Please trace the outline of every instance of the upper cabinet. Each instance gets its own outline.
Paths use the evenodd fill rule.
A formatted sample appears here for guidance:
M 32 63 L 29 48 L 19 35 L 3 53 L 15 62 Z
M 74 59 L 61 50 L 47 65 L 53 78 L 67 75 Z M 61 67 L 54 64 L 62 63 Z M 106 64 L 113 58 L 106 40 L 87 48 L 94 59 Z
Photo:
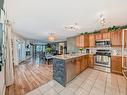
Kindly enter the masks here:
M 111 43 L 112 47 L 121 47 L 122 45 L 122 30 L 118 30 L 114 32 L 111 32 Z
M 79 48 L 84 48 L 89 46 L 89 36 L 87 35 L 80 35 L 76 37 L 76 46 Z
M 102 34 L 103 39 L 110 39 L 110 32 L 107 32 L 105 33 Z
M 94 34 L 90 34 L 89 37 L 89 47 L 94 47 L 95 45 L 95 35 Z
M 84 47 L 89 47 L 89 35 L 84 35 Z
M 78 35 L 76 38 L 76 46 L 79 48 L 84 48 L 84 35 Z
M 124 30 L 124 38 L 125 42 L 124 40 L 125 44 L 124 42 L 126 48 L 127 46 L 127 30 Z
M 104 30 L 99 33 L 95 34 L 80 35 L 76 37 L 76 44 L 78 48 L 84 48 L 91 47 L 95 47 L 95 41 L 97 40 L 101 40 L 110 39 L 111 41 L 111 46 L 114 47 L 121 47 L 122 45 L 122 30 L 118 30 L 110 32 L 106 31 L 108 30 Z M 127 30 L 125 30 L 125 46 L 127 46 Z
M 95 39 L 98 40 L 102 40 L 103 39 L 102 36 L 103 38 L 102 34 L 103 33 L 98 33 L 95 35 Z

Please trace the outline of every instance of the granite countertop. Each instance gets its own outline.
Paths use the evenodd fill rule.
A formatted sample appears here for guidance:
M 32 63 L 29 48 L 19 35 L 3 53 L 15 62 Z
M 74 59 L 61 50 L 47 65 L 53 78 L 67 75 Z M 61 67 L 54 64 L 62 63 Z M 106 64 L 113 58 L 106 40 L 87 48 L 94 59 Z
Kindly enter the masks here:
M 79 56 L 90 55 L 88 54 L 81 53 L 78 53 L 74 54 L 69 54 L 59 55 L 53 56 L 53 58 L 62 59 L 63 60 L 67 60 L 72 58 L 81 57 Z

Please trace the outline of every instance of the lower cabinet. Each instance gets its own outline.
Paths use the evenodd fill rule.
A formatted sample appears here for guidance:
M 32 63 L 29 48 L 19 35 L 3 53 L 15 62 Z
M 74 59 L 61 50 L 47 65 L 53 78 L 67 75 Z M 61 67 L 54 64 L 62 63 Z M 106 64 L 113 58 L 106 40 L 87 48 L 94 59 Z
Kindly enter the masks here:
M 76 60 L 76 73 L 77 75 L 80 74 L 81 70 L 81 57 L 77 57 Z
M 88 67 L 88 55 L 84 55 L 86 56 L 77 57 L 76 60 L 76 73 L 77 75 L 81 73 L 83 71 Z
M 122 57 L 120 56 L 112 56 L 111 59 L 111 72 L 115 73 L 122 74 Z
M 81 61 L 81 72 L 85 70 L 88 66 L 88 56 L 86 55 L 84 56 L 82 56 Z
M 92 68 L 94 67 L 94 56 L 93 55 L 89 55 L 88 60 L 88 66 Z

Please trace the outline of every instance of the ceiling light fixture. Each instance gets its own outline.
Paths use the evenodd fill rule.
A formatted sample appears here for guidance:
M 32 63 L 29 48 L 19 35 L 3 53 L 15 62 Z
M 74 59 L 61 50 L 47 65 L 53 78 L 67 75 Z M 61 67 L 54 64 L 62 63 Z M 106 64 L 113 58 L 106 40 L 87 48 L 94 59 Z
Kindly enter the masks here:
M 55 39 L 55 37 L 53 33 L 51 33 L 48 37 L 48 41 L 51 42 L 53 42 Z
M 73 25 L 65 26 L 65 30 L 72 31 L 76 31 L 77 32 L 82 28 L 77 24 L 79 23 L 74 23 Z
M 99 21 L 103 29 L 104 27 L 105 29 L 106 23 L 106 17 L 102 14 L 100 14 L 100 18 Z

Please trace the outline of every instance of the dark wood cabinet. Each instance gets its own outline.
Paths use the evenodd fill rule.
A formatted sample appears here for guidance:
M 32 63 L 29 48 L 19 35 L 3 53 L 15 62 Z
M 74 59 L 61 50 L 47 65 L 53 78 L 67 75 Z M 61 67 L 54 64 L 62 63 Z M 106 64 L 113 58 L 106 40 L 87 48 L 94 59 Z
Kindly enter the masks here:
M 111 43 L 112 47 L 121 47 L 122 45 L 122 30 L 116 30 L 118 31 L 111 32 Z
M 120 56 L 112 56 L 111 59 L 111 70 L 113 73 L 117 73 L 122 74 L 122 57 Z
M 89 47 L 94 47 L 95 45 L 95 35 L 94 34 L 90 34 L 89 37 Z

